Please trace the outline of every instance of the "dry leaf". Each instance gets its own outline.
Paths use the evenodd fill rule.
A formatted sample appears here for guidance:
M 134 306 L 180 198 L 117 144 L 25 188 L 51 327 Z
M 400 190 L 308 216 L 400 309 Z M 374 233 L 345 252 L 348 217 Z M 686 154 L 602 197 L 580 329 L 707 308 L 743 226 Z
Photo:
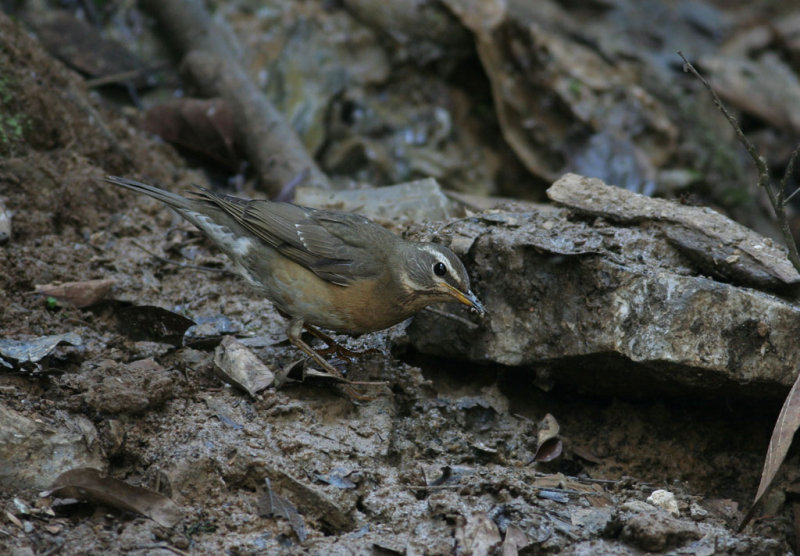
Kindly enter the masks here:
M 100 279 L 96 280 L 73 282 L 69 282 L 58 284 L 35 285 L 36 292 L 56 299 L 60 302 L 78 308 L 88 307 L 97 303 L 103 300 L 111 289 L 115 282 L 113 279 Z
M 267 517 L 274 516 L 281 517 L 287 520 L 302 544 L 307 537 L 307 533 L 305 529 L 304 519 L 293 505 L 287 499 L 277 495 L 273 490 L 269 479 L 265 477 L 266 490 L 258 500 L 258 506 L 260 515 Z
M 227 168 L 237 171 L 241 160 L 236 140 L 236 131 L 233 114 L 228 104 L 220 99 L 198 99 L 187 98 L 174 100 L 151 108 L 145 114 L 143 128 L 178 146 L 212 159 Z
M 25 528 L 24 527 L 23 524 L 15 515 L 8 511 L 6 511 L 5 514 L 7 519 L 16 526 L 21 529 Z
M 466 521 L 461 518 L 461 522 L 456 528 L 455 534 L 456 538 L 457 546 L 461 549 L 458 553 L 468 556 L 487 556 L 494 553 L 495 549 L 500 546 L 502 540 L 498 529 L 495 523 L 483 512 L 474 512 Z
M 526 534 L 519 528 L 513 525 L 508 525 L 506 529 L 505 540 L 504 538 L 502 549 L 502 556 L 518 556 L 520 550 L 531 544 Z
M 537 437 L 538 444 L 537 449 L 532 461 L 541 462 L 546 462 L 554 460 L 562 454 L 563 450 L 563 446 L 562 442 L 558 437 L 560 431 L 560 427 L 555 417 L 548 413 L 539 423 Z
M 255 397 L 257 393 L 273 384 L 275 376 L 271 369 L 260 360 L 251 350 L 231 336 L 225 336 L 215 351 L 214 364 L 224 380 L 231 383 L 246 391 L 250 396 Z
M 557 437 L 560 431 L 560 426 L 554 416 L 548 413 L 544 417 L 538 424 L 537 440 L 539 445 L 541 445 L 550 440 Z
M 774 428 L 767 452 L 761 479 L 754 501 L 741 523 L 739 531 L 743 529 L 754 515 L 756 506 L 771 484 L 786 456 L 795 433 L 800 425 L 800 373 L 794 383 L 782 407 Z
M 336 468 L 327 474 L 314 473 L 313 477 L 322 482 L 340 489 L 354 489 L 358 485 L 346 477 L 354 473 L 340 468 Z
M 54 482 L 50 490 L 41 495 L 61 498 L 73 498 L 132 512 L 142 515 L 165 527 L 171 528 L 182 519 L 182 511 L 172 500 L 154 491 L 141 487 L 137 487 L 104 475 L 99 470 L 92 468 L 77 468 L 61 474 Z
M 51 354 L 54 349 L 61 343 L 66 343 L 75 346 L 79 346 L 83 343 L 81 337 L 74 333 L 66 333 L 57 335 L 43 336 L 27 340 L 17 340 L 0 338 L 0 354 L 6 359 L 21 365 L 38 362 Z
M 124 307 L 115 313 L 120 332 L 138 341 L 154 341 L 166 343 L 180 347 L 183 343 L 183 338 L 187 329 L 196 324 L 193 320 L 168 310 L 155 306 L 145 306 Z

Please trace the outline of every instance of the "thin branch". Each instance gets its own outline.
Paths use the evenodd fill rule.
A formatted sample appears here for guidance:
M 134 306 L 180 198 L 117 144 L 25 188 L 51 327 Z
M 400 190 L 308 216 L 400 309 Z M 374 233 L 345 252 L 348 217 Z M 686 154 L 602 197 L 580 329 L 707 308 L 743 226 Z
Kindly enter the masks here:
M 794 168 L 797 160 L 800 155 L 800 145 L 798 145 L 792 153 L 788 165 L 780 183 L 780 190 L 785 193 L 788 182 L 794 172 Z M 795 191 L 784 200 L 784 206 L 800 191 L 800 186 Z
M 276 108 L 247 72 L 247 54 L 234 36 L 207 11 L 205 2 L 194 0 L 143 0 L 139 5 L 156 18 L 163 28 L 166 36 L 183 54 L 183 65 L 204 95 L 222 97 L 232 110 L 237 131 L 241 136 L 245 152 L 262 184 L 272 196 L 278 194 L 283 186 L 307 168 L 309 172 L 308 184 L 330 190 L 329 179 L 321 170 L 283 114 Z
M 769 170 L 765 158 L 760 155 L 752 143 L 744 134 L 736 119 L 726 108 L 710 84 L 694 67 L 680 51 L 676 52 L 684 60 L 684 71 L 692 73 L 706 88 L 710 93 L 714 103 L 728 121 L 734 130 L 740 142 L 754 161 L 758 171 L 758 186 L 765 190 L 772 206 L 783 237 L 784 243 L 788 251 L 788 257 L 796 270 L 800 273 L 800 257 L 785 211 L 786 200 L 784 194 L 787 176 L 781 181 L 780 188 L 776 191 L 773 187 L 769 174 Z M 794 162 L 797 156 L 798 147 L 792 155 L 790 162 L 790 167 L 794 167 Z M 788 173 L 791 168 L 786 168 Z
M 85 84 L 90 88 L 94 88 L 110 84 L 122 83 L 137 79 L 152 72 L 162 69 L 167 66 L 165 62 L 156 62 L 145 67 L 121 72 L 90 79 L 86 79 Z
M 137 247 L 162 262 L 175 265 L 183 268 L 203 271 L 223 273 L 236 276 L 237 274 L 225 268 L 217 268 L 175 261 L 158 255 L 154 253 L 136 241 L 131 242 Z
M 440 310 L 429 306 L 422 309 L 427 312 L 431 313 L 444 318 L 450 319 L 463 325 L 471 329 L 475 329 L 479 327 L 479 325 L 468 320 L 464 318 L 451 313 Z

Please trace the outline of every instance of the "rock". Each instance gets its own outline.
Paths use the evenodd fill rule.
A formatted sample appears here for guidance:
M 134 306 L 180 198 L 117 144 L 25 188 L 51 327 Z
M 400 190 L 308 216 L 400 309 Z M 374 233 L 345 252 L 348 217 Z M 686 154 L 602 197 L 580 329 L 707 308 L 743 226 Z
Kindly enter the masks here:
M 258 358 L 251 350 L 231 336 L 225 336 L 220 344 L 215 350 L 214 364 L 216 370 L 222 379 L 237 386 L 247 392 L 250 396 L 255 397 L 257 393 L 273 384 L 275 377 L 273 371 Z
M 7 406 L 0 401 L 0 483 L 10 488 L 25 489 L 45 489 L 63 472 L 78 467 L 94 467 L 102 470 L 106 465 L 96 431 L 92 423 L 84 417 L 72 415 L 68 416 L 61 414 L 55 423 L 47 424 L 38 419 L 33 419 Z
M 385 187 L 344 191 L 332 191 L 308 187 L 299 187 L 295 192 L 294 202 L 304 206 L 349 212 L 357 212 L 382 224 L 400 228 L 411 222 L 444 220 L 455 215 L 458 208 L 457 204 L 452 202 L 445 196 L 436 180 L 432 178 L 419 180 Z
M 123 365 L 112 361 L 104 361 L 95 368 L 86 372 L 81 385 L 87 389 L 82 395 L 86 403 L 95 410 L 107 414 L 129 413 L 134 414 L 159 406 L 172 396 L 175 385 L 175 376 L 173 372 L 168 372 L 152 359 L 143 359 Z
M 785 249 L 774 245 L 772 241 L 708 208 L 682 205 L 672 201 L 638 195 L 617 187 L 609 187 L 599 180 L 568 173 L 548 188 L 548 196 L 554 201 L 587 214 L 611 219 L 616 222 L 632 224 L 639 222 L 657 226 L 677 249 L 689 258 L 698 269 L 722 280 L 773 289 L 800 283 L 800 275 L 787 258 Z
M 0 245 L 7 243 L 11 239 L 12 233 L 12 214 L 6 207 L 2 200 L 0 200 Z
M 657 489 L 647 498 L 647 502 L 652 505 L 663 509 L 676 517 L 680 514 L 677 500 L 674 494 L 669 491 L 661 489 Z
M 64 333 L 55 335 L 41 336 L 29 339 L 10 339 L 0 338 L 0 356 L 22 368 L 38 368 L 38 363 L 49 356 L 57 346 L 64 343 L 76 346 L 82 345 L 83 341 L 77 333 Z
M 692 502 L 690 505 L 689 511 L 691 519 L 695 521 L 701 521 L 705 520 L 708 516 L 709 512 L 696 502 Z
M 631 544 L 649 552 L 659 552 L 665 550 L 684 546 L 692 541 L 700 539 L 703 535 L 693 522 L 686 520 L 680 520 L 662 512 L 654 511 L 628 514 L 624 513 L 620 516 L 623 525 L 620 537 L 624 542 Z
M 781 289 L 796 283 L 796 273 L 772 242 L 711 211 L 644 197 L 570 174 L 553 186 L 558 200 L 580 207 L 581 216 L 573 209 L 539 206 L 517 213 L 494 213 L 457 221 L 421 236 L 452 246 L 468 265 L 474 291 L 487 307 L 488 316 L 478 323 L 459 306 L 443 305 L 443 310 L 456 316 L 450 320 L 432 312 L 419 313 L 407 330 L 413 346 L 421 352 L 485 363 L 535 368 L 555 379 L 596 388 L 640 393 L 670 385 L 682 393 L 687 385 L 709 391 L 723 386 L 747 385 L 746 395 L 782 391 L 794 382 L 800 358 L 795 342 L 800 332 L 800 310 L 790 301 L 750 287 L 756 282 Z M 717 246 L 720 254 L 708 257 L 700 269 L 681 243 L 684 229 L 695 245 Z M 704 275 L 709 259 L 719 265 L 740 266 L 737 272 L 717 274 L 718 280 Z M 740 255 L 726 264 L 721 255 L 738 249 Z M 627 213 L 626 206 L 639 215 L 618 223 Z

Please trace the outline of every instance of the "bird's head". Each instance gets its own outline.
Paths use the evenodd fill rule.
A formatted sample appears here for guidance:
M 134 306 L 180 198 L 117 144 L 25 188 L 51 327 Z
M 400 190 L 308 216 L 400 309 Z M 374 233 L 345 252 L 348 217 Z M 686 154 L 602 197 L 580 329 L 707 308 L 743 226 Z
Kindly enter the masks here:
M 449 248 L 433 243 L 407 243 L 407 248 L 398 278 L 414 304 L 423 307 L 433 303 L 450 301 L 463 303 L 482 316 L 486 311 L 482 304 L 471 290 L 469 277 L 461 260 Z

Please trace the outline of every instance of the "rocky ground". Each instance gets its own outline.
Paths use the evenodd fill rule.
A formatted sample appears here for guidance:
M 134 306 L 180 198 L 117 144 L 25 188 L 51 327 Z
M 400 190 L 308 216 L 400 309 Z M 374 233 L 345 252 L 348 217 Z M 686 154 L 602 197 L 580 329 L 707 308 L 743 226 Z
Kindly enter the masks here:
M 452 214 L 433 201 L 422 203 L 450 215 L 450 221 L 408 223 L 385 212 L 375 217 L 402 223 L 397 231 L 447 242 L 463 257 L 491 314 L 484 322 L 449 306 L 381 333 L 338 339 L 353 349 L 378 349 L 361 359 L 339 362 L 349 379 L 384 383 L 358 388 L 372 399 L 359 401 L 344 386 L 316 374 L 285 338 L 284 322 L 267 301 L 253 296 L 208 239 L 153 200 L 137 197 L 103 182 L 104 175 L 144 176 L 175 190 L 210 181 L 168 145 L 142 130 L 138 116 L 89 91 L 82 79 L 51 56 L 18 23 L 0 15 L 0 213 L 12 226 L 0 250 L 0 548 L 10 554 L 312 553 L 317 554 L 789 554 L 794 548 L 793 487 L 798 480 L 794 454 L 756 519 L 741 533 L 736 530 L 755 493 L 774 420 L 792 379 L 793 279 L 762 260 L 739 265 L 721 239 L 703 240 L 675 215 L 651 226 L 652 213 L 622 224 L 561 197 L 562 208 L 507 201 L 486 210 L 462 199 Z M 249 394 L 214 364 L 223 335 L 235 336 L 267 366 L 270 386 Z M 44 286 L 71 281 L 91 301 L 76 308 Z M 621 316 L 620 300 L 631 303 L 638 319 Z M 690 308 L 696 320 L 675 321 Z M 664 346 L 694 346 L 681 354 Z M 708 246 L 709 258 L 689 256 Z M 736 268 L 713 271 L 721 260 Z M 187 332 L 184 317 L 199 325 Z M 690 236 L 690 243 L 663 239 Z

